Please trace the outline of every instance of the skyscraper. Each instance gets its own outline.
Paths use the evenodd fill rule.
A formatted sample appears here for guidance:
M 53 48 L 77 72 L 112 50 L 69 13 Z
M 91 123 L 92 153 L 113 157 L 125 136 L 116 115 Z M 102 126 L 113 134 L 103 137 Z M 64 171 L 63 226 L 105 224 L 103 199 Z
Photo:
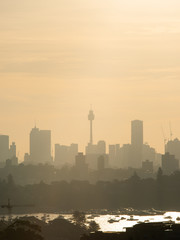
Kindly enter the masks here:
M 176 139 L 168 141 L 166 145 L 166 151 L 170 153 L 171 154 L 175 155 L 175 158 L 179 160 L 180 160 L 180 140 L 176 138 Z
M 5 135 L 0 135 L 0 162 L 3 163 L 1 162 L 5 163 L 5 162 L 9 157 L 9 136 Z
M 173 173 L 175 171 L 179 170 L 179 159 L 178 161 L 175 157 L 175 155 L 173 155 L 167 152 L 168 153 L 163 154 L 162 157 L 162 167 L 163 173 L 168 175 Z
M 143 145 L 143 121 L 139 120 L 135 120 L 131 121 L 131 143 L 132 145 L 141 146 Z
M 11 146 L 10 144 L 9 154 L 10 159 L 11 158 L 16 157 L 16 146 L 15 142 L 12 142 Z
M 30 159 L 31 163 L 35 164 L 40 163 L 49 163 L 52 161 L 51 152 L 51 131 L 49 130 L 39 130 L 39 129 L 35 127 L 31 130 L 30 135 Z
M 131 147 L 132 151 L 131 162 L 131 166 L 136 168 L 140 168 L 142 166 L 142 162 L 143 144 L 143 121 L 139 120 L 133 120 L 131 123 Z
M 18 159 L 16 157 L 16 146 L 15 142 L 12 142 L 12 144 L 9 149 L 9 136 L 5 135 L 0 135 L 0 165 L 3 166 L 5 165 L 3 164 L 5 164 L 7 160 L 11 160 L 11 164 L 14 165 L 18 164 Z

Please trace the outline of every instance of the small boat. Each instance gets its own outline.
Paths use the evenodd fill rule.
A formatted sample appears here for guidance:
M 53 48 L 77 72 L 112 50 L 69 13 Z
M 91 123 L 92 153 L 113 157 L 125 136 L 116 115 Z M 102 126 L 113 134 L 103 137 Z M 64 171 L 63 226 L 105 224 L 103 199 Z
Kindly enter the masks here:
M 108 222 L 110 223 L 119 222 L 119 220 L 113 219 L 109 219 Z
M 168 216 L 164 217 L 164 219 L 172 219 L 172 217 L 171 216 Z
M 129 221 L 138 221 L 140 219 L 134 219 L 134 216 L 132 214 L 129 219 L 126 220 Z
M 145 220 L 144 223 L 148 223 L 149 221 L 150 220 Z

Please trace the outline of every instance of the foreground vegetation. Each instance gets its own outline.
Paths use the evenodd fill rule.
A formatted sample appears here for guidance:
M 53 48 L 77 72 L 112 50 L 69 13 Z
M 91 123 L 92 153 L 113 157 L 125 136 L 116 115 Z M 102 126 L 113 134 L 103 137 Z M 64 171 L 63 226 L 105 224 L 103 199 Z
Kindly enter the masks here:
M 63 239 L 72 240 L 79 240 L 81 235 L 86 234 L 93 232 L 98 231 L 99 225 L 94 221 L 87 223 L 84 213 L 75 210 L 71 221 L 66 220 L 61 217 L 49 222 L 41 221 L 34 217 L 25 217 L 14 220 L 8 221 L 0 221 L 0 240 L 56 240 L 65 240 Z

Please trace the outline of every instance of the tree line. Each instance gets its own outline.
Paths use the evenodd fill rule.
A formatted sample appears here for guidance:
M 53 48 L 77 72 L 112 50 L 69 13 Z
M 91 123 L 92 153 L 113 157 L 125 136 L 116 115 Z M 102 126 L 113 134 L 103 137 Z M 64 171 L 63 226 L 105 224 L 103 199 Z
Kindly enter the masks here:
M 34 204 L 34 208 L 14 208 L 13 211 L 28 211 L 26 212 L 37 211 L 68 211 L 76 209 L 83 211 L 91 209 L 115 209 L 131 207 L 133 208 L 142 209 L 153 208 L 165 210 L 180 210 L 179 202 L 180 196 L 180 172 L 178 171 L 169 176 L 163 175 L 162 171 L 159 169 L 156 179 L 149 178 L 147 179 L 141 179 L 136 173 L 131 177 L 125 180 L 119 181 L 120 180 L 108 181 L 99 181 L 93 185 L 87 181 L 73 181 L 69 182 L 63 181 L 52 182 L 51 184 L 46 184 L 42 181 L 36 184 L 21 186 L 16 184 L 13 179 L 13 176 L 9 175 L 7 180 L 0 180 L 0 204 L 5 204 L 10 197 L 12 203 L 17 204 Z M 6 211 L 4 209 L 0 211 Z

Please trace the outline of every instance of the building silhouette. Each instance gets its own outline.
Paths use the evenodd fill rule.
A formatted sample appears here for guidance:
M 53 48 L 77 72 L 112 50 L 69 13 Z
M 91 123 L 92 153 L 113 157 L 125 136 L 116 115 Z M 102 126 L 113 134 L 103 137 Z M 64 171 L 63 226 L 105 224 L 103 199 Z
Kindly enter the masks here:
M 119 152 L 120 164 L 119 163 L 118 167 L 123 168 L 127 168 L 131 166 L 132 166 L 132 145 L 130 144 L 122 144 L 124 145 L 120 148 Z
M 74 172 L 75 178 L 80 180 L 84 180 L 88 179 L 88 164 L 86 162 L 86 157 L 81 151 L 80 154 L 79 152 L 75 158 L 75 163 Z
M 138 120 L 135 120 L 131 121 L 131 141 L 132 153 L 132 157 L 131 166 L 133 167 L 140 168 L 142 164 L 143 148 L 143 121 Z
M 143 121 L 139 120 L 135 120 L 131 121 L 131 145 L 133 145 L 142 146 L 143 144 Z
M 51 150 L 51 131 L 49 130 L 38 130 L 40 129 L 35 127 L 31 130 L 30 135 L 30 154 L 29 158 L 31 163 L 33 164 L 46 163 L 52 163 Z
M 105 160 L 103 155 L 101 155 L 98 157 L 97 164 L 97 170 L 99 171 L 103 171 L 105 168 Z
M 143 144 L 142 155 L 142 161 L 146 161 L 147 159 L 151 161 L 151 162 L 155 162 L 156 157 L 156 153 L 155 149 L 151 147 L 147 144 Z
M 112 145 L 109 145 L 109 165 L 112 167 L 119 167 L 121 166 L 120 159 L 120 144 L 116 144 Z
M 78 144 L 72 144 L 69 146 L 62 145 L 58 144 L 55 144 L 55 150 L 54 165 L 57 166 L 61 166 L 65 164 L 73 165 L 75 160 L 75 157 L 78 153 Z
M 93 143 L 93 121 L 95 117 L 94 112 L 93 114 L 93 110 L 90 110 L 89 112 L 88 119 L 90 122 L 90 141 L 89 142 L 91 146 Z
M 123 144 L 121 148 L 117 146 L 115 150 L 115 145 L 110 145 L 109 148 L 109 153 L 110 165 L 116 157 L 116 162 L 115 166 L 121 168 L 128 168 L 130 167 L 138 169 L 142 168 L 142 162 L 147 160 L 147 159 L 157 166 L 158 168 L 161 164 L 161 155 L 157 154 L 154 148 L 153 148 L 147 144 L 148 143 L 143 144 L 143 122 L 139 120 L 135 120 L 131 122 L 131 144 Z
M 12 142 L 12 143 L 9 148 L 9 136 L 5 135 L 0 135 L 0 166 L 2 166 L 3 167 L 6 163 L 7 160 L 11 161 L 12 166 L 13 165 L 17 165 L 18 163 L 18 159 L 16 157 L 16 146 L 15 142 Z
M 171 174 L 175 171 L 179 169 L 179 160 L 178 160 L 174 157 L 176 156 L 171 154 L 167 152 L 166 153 L 162 155 L 162 170 L 165 175 L 167 175 Z
M 98 161 L 99 156 L 104 156 L 105 161 L 105 165 L 107 168 L 108 164 L 108 155 L 106 153 L 106 142 L 102 140 L 100 142 L 99 140 L 97 144 L 91 144 L 89 143 L 87 147 L 86 145 L 85 151 L 86 157 L 86 161 L 91 169 L 96 169 L 97 171 L 97 167 Z
M 9 157 L 9 136 L 5 135 L 0 135 L 0 161 L 1 163 L 5 163 L 6 161 Z
M 118 167 L 125 168 L 130 168 L 128 167 L 137 168 L 141 168 L 142 166 L 143 157 L 146 159 L 147 159 L 147 148 L 149 149 L 148 147 L 144 147 L 143 142 L 143 122 L 140 120 L 135 120 L 131 121 L 131 144 L 123 144 L 123 145 L 119 150 L 119 162 Z M 143 149 L 146 150 L 145 152 L 144 150 L 144 157 L 143 154 Z
M 16 146 L 15 142 L 12 142 L 11 146 L 10 144 L 9 155 L 10 159 L 14 157 L 16 157 Z
M 169 152 L 171 154 L 175 155 L 175 159 L 176 157 L 179 161 L 180 159 L 180 142 L 178 138 L 176 138 L 176 139 L 168 141 L 165 148 L 167 152 Z
M 142 170 L 146 173 L 153 173 L 153 161 L 151 161 L 147 159 L 147 160 L 142 162 Z

